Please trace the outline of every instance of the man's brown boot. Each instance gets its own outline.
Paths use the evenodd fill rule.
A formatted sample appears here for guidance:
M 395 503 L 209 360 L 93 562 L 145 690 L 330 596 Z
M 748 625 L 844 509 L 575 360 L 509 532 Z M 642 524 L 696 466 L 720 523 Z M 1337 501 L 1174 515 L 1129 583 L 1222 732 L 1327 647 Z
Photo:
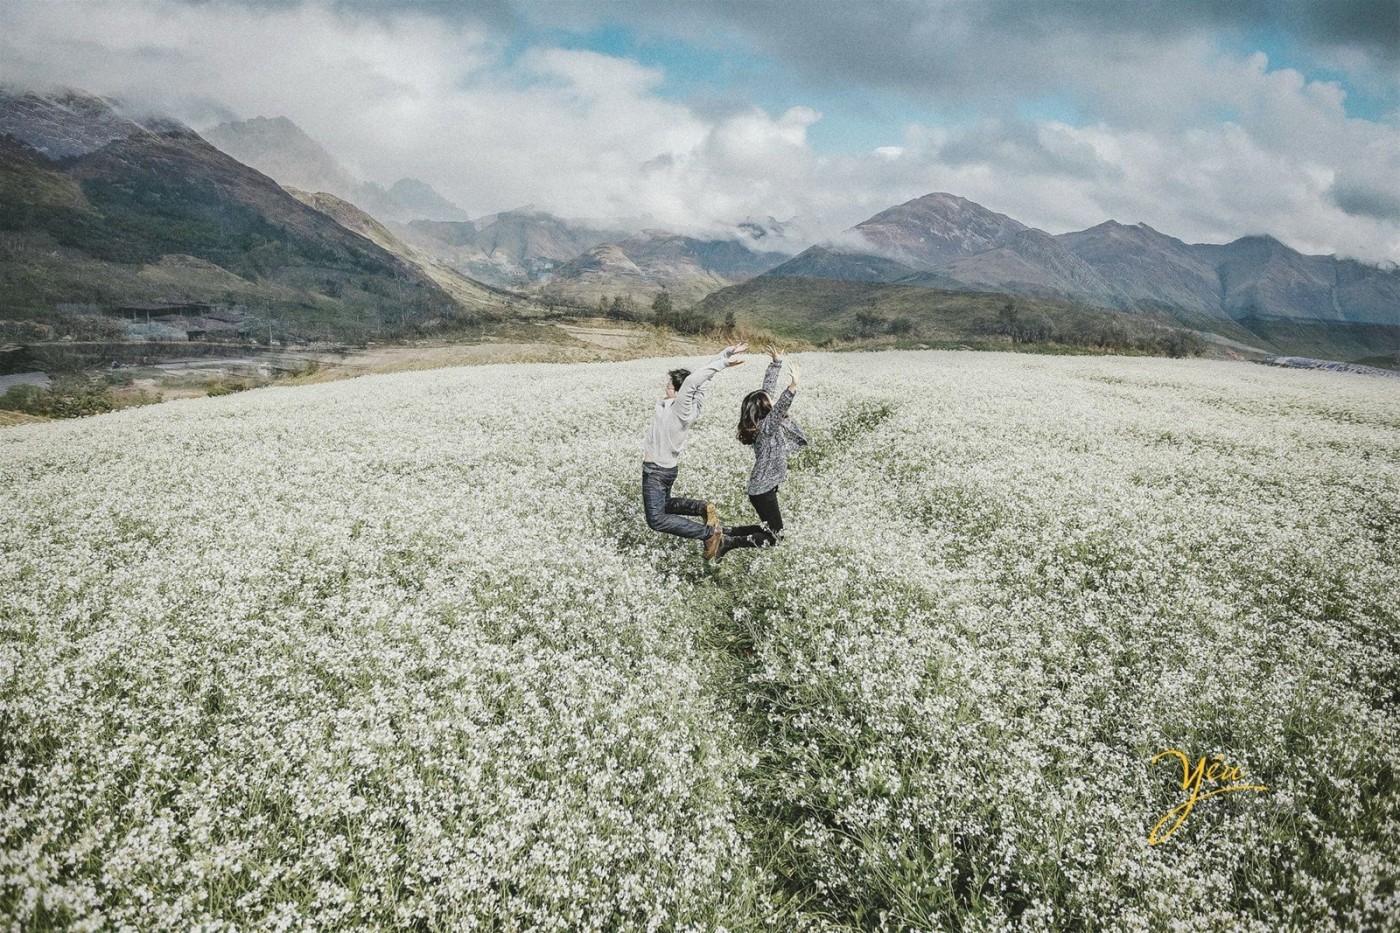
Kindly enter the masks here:
M 717 554 L 724 537 L 722 528 L 717 525 L 713 525 L 714 531 L 705 541 L 703 556 L 705 560 L 713 559 Z

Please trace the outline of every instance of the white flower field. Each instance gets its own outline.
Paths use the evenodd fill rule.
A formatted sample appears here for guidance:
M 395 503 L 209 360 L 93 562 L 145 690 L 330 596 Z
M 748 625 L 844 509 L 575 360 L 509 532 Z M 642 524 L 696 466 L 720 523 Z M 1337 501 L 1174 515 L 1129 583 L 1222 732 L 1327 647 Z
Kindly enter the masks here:
M 793 410 L 811 441 L 781 489 L 788 536 L 780 547 L 702 562 L 699 544 L 650 532 L 640 502 L 640 440 L 670 361 L 459 368 L 257 391 L 0 430 L 0 930 L 929 930 L 1400 929 L 1400 392 L 1392 379 L 1204 361 L 928 352 L 800 355 L 804 380 Z M 720 374 L 686 449 L 674 494 L 717 498 L 727 523 L 752 521 L 744 489 L 753 453 L 734 439 L 740 398 L 760 382 L 766 358 Z M 1264 789 L 1202 796 L 1173 835 L 1150 845 L 1154 824 L 1186 798 L 1181 764 L 1152 758 L 1168 749 L 1221 759 Z

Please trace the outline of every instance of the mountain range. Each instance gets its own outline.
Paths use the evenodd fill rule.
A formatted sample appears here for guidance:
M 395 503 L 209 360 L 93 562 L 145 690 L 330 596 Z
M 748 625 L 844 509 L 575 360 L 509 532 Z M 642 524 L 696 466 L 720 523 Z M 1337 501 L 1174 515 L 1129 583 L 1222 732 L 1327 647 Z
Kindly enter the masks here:
M 592 305 L 602 295 L 628 294 L 643 301 L 663 287 L 682 305 L 700 301 L 701 313 L 730 315 L 795 335 L 840 332 L 834 323 L 888 312 L 901 329 L 905 318 L 943 314 L 940 333 L 989 327 L 986 315 L 1008 304 L 984 296 L 1017 296 L 1055 316 L 1074 306 L 1094 310 L 1093 327 L 1108 326 L 1101 314 L 1175 322 L 1242 348 L 1345 359 L 1400 356 L 1400 271 L 1329 256 L 1307 256 L 1264 234 L 1220 244 L 1190 244 L 1145 225 L 1108 221 L 1082 231 L 1053 235 L 955 195 L 937 192 L 896 205 L 790 258 L 791 231 L 773 218 L 752 219 L 699 236 L 617 222 L 568 220 L 530 206 L 472 220 L 425 183 L 405 178 L 386 189 L 359 180 L 289 119 L 265 118 L 222 124 L 209 134 L 257 165 L 250 166 L 167 116 L 134 114 L 118 103 L 73 90 L 46 92 L 0 88 L 0 318 L 42 321 L 64 305 L 113 310 L 137 302 L 179 301 L 243 305 L 288 322 L 289 332 L 344 337 L 456 317 L 496 316 L 517 303 L 520 288 L 550 304 Z
M 1094 306 L 1131 311 L 1167 311 L 1183 317 L 1236 321 L 1250 319 L 1400 325 L 1400 272 L 1329 256 L 1305 256 L 1269 236 L 1248 236 L 1226 244 L 1189 244 L 1142 224 L 1126 225 L 1111 220 L 1083 231 L 1052 235 L 949 193 L 933 193 L 888 209 L 852 227 L 830 243 L 813 246 L 767 274 L 771 276 L 893 283 L 1004 292 L 1083 302 Z
M 881 211 L 826 243 L 812 246 L 792 258 L 760 246 L 780 239 L 784 227 L 775 220 L 740 222 L 731 238 L 702 239 L 651 229 L 639 233 L 614 226 L 567 220 L 530 206 L 469 221 L 464 213 L 424 183 L 404 178 L 388 189 L 359 180 L 286 117 L 258 118 L 213 127 L 206 135 L 225 151 L 293 188 L 333 193 L 365 210 L 430 261 L 499 287 L 520 288 L 548 282 L 549 291 L 589 303 L 600 294 L 634 291 L 644 296 L 665 287 L 687 303 L 766 271 L 775 276 L 893 283 L 1004 292 L 1080 302 L 1109 309 L 1166 311 L 1189 320 L 1239 321 L 1245 319 L 1394 325 L 1400 302 L 1400 273 L 1330 256 L 1305 256 L 1267 235 L 1248 236 L 1227 244 L 1190 244 L 1143 224 L 1127 225 L 1111 220 L 1085 230 L 1055 236 L 950 193 L 933 193 Z
M 565 219 L 530 205 L 473 220 L 424 182 L 402 178 L 388 189 L 357 179 L 322 146 L 288 118 L 279 116 L 223 123 L 204 132 L 206 138 L 227 153 L 295 190 L 328 193 L 363 210 L 419 255 L 470 278 L 502 288 L 528 288 L 537 284 L 553 298 L 590 305 L 603 294 L 632 293 L 643 300 L 664 287 L 683 303 L 697 301 L 714 290 L 744 280 L 787 259 L 790 253 L 759 249 L 760 245 L 786 243 L 786 225 L 773 218 L 746 218 L 721 238 L 703 239 L 655 229 L 639 231 L 624 224 Z

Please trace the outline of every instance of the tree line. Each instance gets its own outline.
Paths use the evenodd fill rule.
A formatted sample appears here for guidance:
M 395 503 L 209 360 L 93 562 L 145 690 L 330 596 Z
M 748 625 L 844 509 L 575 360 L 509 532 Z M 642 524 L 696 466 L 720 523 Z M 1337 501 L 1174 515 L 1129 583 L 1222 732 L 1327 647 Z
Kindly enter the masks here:
M 700 334 L 722 329 L 726 332 L 732 332 L 736 326 L 735 314 L 732 310 L 726 313 L 721 322 L 695 308 L 677 308 L 669 291 L 663 289 L 653 299 L 649 306 L 642 308 L 630 293 L 600 297 L 596 309 L 599 316 L 629 322 L 652 324 L 686 334 Z

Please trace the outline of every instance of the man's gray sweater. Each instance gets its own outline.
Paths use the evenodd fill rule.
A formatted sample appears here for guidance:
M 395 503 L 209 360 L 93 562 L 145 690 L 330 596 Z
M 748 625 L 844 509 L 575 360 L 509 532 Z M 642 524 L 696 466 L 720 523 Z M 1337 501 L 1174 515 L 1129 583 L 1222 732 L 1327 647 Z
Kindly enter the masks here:
M 653 418 L 645 433 L 642 459 L 663 467 L 676 467 L 684 444 L 686 431 L 698 418 L 705 403 L 711 378 L 726 366 L 732 352 L 727 348 L 703 368 L 691 374 L 684 382 L 673 398 L 664 400 L 656 406 Z

